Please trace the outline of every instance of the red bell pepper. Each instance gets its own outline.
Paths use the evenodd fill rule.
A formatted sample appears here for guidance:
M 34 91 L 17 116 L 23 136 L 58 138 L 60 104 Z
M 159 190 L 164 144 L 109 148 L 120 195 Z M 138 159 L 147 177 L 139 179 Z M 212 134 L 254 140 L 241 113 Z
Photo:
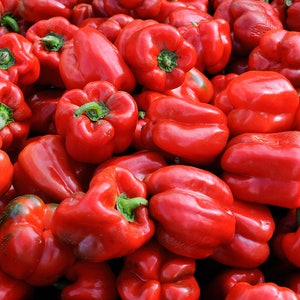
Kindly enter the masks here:
M 0 36 L 0 78 L 7 79 L 20 86 L 29 85 L 35 83 L 39 76 L 40 72 L 40 64 L 38 58 L 34 55 L 32 43 L 22 35 L 17 33 L 11 32 Z
M 185 8 L 190 7 L 188 4 L 182 1 L 178 1 L 162 0 L 161 6 L 158 15 L 156 15 L 154 19 L 158 22 L 161 23 L 167 23 L 168 17 L 171 12 L 178 8 L 182 8 L 181 7 Z
M 25 20 L 34 23 L 41 20 L 45 20 L 57 16 L 66 17 L 64 18 L 70 19 L 72 12 L 73 7 L 77 4 L 78 0 L 48 0 L 46 3 L 42 1 L 36 0 L 23 0 L 19 1 L 18 8 L 18 12 L 21 17 Z
M 142 145 L 145 149 L 165 152 L 167 156 L 174 157 L 178 160 L 194 164 L 199 164 L 206 165 L 212 163 L 223 150 L 225 147 L 229 134 L 226 117 L 224 113 L 216 107 L 210 104 L 185 100 L 170 96 L 162 96 L 150 103 L 148 108 L 145 113 L 146 124 L 141 128 L 140 137 L 142 143 L 135 143 Z
M 291 1 L 284 1 L 285 5 L 287 6 L 287 10 L 286 14 L 287 14 L 286 18 L 286 22 L 287 28 L 289 31 L 295 31 L 299 32 L 300 30 L 299 18 L 300 12 L 300 1 L 298 0 L 295 0 Z
M 133 253 L 126 256 L 124 264 L 117 278 L 117 286 L 120 297 L 124 300 L 152 299 L 154 300 L 167 299 L 171 300 L 180 299 L 198 300 L 200 296 L 200 288 L 194 275 L 196 270 L 196 263 L 194 259 L 179 256 L 168 251 L 152 239 L 150 242 L 138 249 Z
M 34 292 L 34 288 L 30 285 L 26 283 L 21 280 L 16 279 L 8 275 L 1 271 L 0 272 L 0 290 L 1 298 L 4 300 L 20 300 L 33 299 Z
M 13 184 L 18 195 L 31 193 L 40 196 L 46 202 L 60 202 L 65 198 L 70 196 L 76 192 L 85 191 L 94 170 L 88 165 L 73 161 L 68 155 L 64 147 L 64 142 L 60 135 L 48 135 L 44 135 L 28 143 L 20 152 L 14 167 Z
M 296 208 L 300 206 L 300 167 L 300 131 L 287 131 L 286 132 L 270 133 L 246 133 L 236 136 L 228 142 L 227 147 L 221 158 L 221 166 L 224 171 L 222 178 L 229 186 L 235 198 L 243 201 L 247 201 L 288 208 Z
M 73 45 L 62 50 L 59 67 L 60 69 L 60 74 L 67 89 L 82 88 L 88 83 L 92 81 L 104 80 L 110 82 L 119 90 L 123 90 L 131 93 L 135 89 L 136 82 L 132 72 L 117 49 L 112 42 L 107 39 L 104 34 L 94 28 L 88 27 L 80 27 L 73 36 Z
M 268 206 L 259 204 L 246 202 L 235 200 L 231 208 L 236 220 L 235 233 L 233 239 L 228 243 L 220 246 L 215 253 L 211 254 L 211 258 L 227 266 L 241 268 L 256 268 L 260 266 L 265 262 L 266 262 L 270 255 L 270 251 L 269 242 L 275 230 L 275 222 Z
M 65 144 L 68 154 L 74 159 L 78 161 L 95 164 L 102 162 L 110 157 L 114 154 L 123 152 L 129 147 L 132 141 L 135 128 L 138 118 L 138 111 L 136 103 L 133 97 L 128 93 L 124 91 L 119 91 L 110 83 L 106 81 L 96 81 L 87 84 L 83 89 L 75 89 L 67 91 L 58 102 L 55 115 L 55 121 L 57 132 L 65 138 Z
M 70 19 L 70 22 L 78 27 L 80 23 L 81 23 L 86 19 L 95 17 L 94 8 L 93 10 L 92 4 L 88 3 L 78 3 L 73 7 L 72 12 Z
M 213 74 L 221 72 L 225 67 L 228 64 L 232 50 L 232 46 L 229 23 L 223 19 L 217 18 L 211 18 L 199 22 L 195 24 L 191 23 L 180 28 L 179 31 L 184 38 L 193 45 L 197 53 L 197 61 L 195 67 L 201 71 L 207 70 L 206 71 Z
M 57 281 L 74 262 L 74 257 L 70 248 L 62 243 L 53 236 L 50 226 L 53 214 L 56 208 L 55 204 L 45 204 L 42 199 L 34 195 L 25 195 L 16 198 L 6 207 L 0 218 L 0 244 L 1 248 L 0 259 L 0 266 L 2 271 L 11 276 L 17 279 L 22 280 L 33 286 L 47 286 Z
M 0 168 L 2 176 L 1 174 L 0 178 L 0 196 L 1 196 L 6 193 L 9 189 L 12 183 L 13 173 L 13 165 L 10 158 L 9 154 L 5 151 L 1 150 L 1 144 L 0 147 Z
M 33 54 L 39 59 L 40 65 L 40 74 L 37 83 L 41 85 L 49 85 L 60 88 L 65 88 L 64 84 L 61 78 L 59 68 L 59 62 L 63 49 L 69 46 L 74 34 L 78 29 L 76 25 L 71 24 L 69 20 L 63 17 L 57 16 L 49 19 L 37 21 L 30 27 L 28 29 L 25 36 L 33 45 Z
M 229 268 L 222 271 L 215 276 L 202 290 L 201 299 L 206 300 L 216 300 L 225 299 L 231 288 L 236 284 L 240 282 L 246 282 L 253 285 L 265 282 L 265 277 L 263 273 L 260 269 L 256 268 L 252 269 L 253 268 L 240 269 L 242 268 Z
M 228 186 L 218 177 L 212 173 L 192 166 L 184 165 L 171 165 L 159 169 L 148 175 L 145 179 L 150 196 L 149 203 L 149 207 L 150 217 L 154 219 L 156 223 L 156 227 L 155 236 L 160 244 L 173 253 L 184 256 L 197 259 L 202 259 L 211 255 L 217 250 L 220 245 L 225 244 L 231 241 L 234 235 L 235 227 L 235 218 L 230 208 L 232 204 L 233 200 L 231 192 Z
M 168 24 L 156 23 L 147 26 L 142 25 L 142 28 L 138 29 L 128 37 L 124 43 L 119 43 L 118 47 L 124 48 L 120 52 L 131 69 L 138 83 L 146 88 L 158 91 L 162 91 L 175 88 L 181 85 L 184 81 L 186 73 L 195 66 L 196 60 L 196 52 L 194 48 L 190 43 L 186 41 L 175 27 Z
M 227 114 L 228 124 L 231 135 L 235 135 L 243 133 L 266 133 L 286 131 L 293 128 L 297 110 L 299 103 L 299 97 L 296 90 L 287 78 L 277 72 L 271 71 L 248 71 L 231 80 L 223 91 L 217 95 L 214 101 L 214 105 L 219 108 Z
M 99 164 L 95 170 L 94 175 L 100 172 L 105 168 L 109 166 L 118 166 L 129 169 L 138 179 L 143 180 L 149 174 L 158 169 L 167 165 L 167 163 L 161 154 L 157 152 L 145 150 L 140 150 L 142 151 L 137 151 L 131 154 L 118 156 L 117 157 L 113 157 L 104 161 L 103 163 Z
M 57 134 L 56 127 L 54 121 L 54 117 L 56 110 L 58 101 L 63 94 L 64 90 L 52 88 L 39 90 L 35 92 L 26 98 L 26 102 L 28 105 L 32 113 L 32 116 L 30 120 L 30 134 L 34 136 L 50 134 Z
M 117 289 L 115 280 L 116 280 L 115 276 L 107 262 L 99 263 L 91 263 L 87 262 L 77 261 L 67 270 L 64 276 L 69 282 L 66 286 L 63 287 L 61 294 L 61 300 L 78 300 L 82 299 L 97 300 L 99 299 L 104 300 L 117 300 Z
M 10 81 L 0 79 L 0 135 L 2 147 L 1 146 L 2 150 L 10 152 L 14 150 L 18 150 L 22 144 L 28 136 L 30 128 L 30 120 L 32 113 L 29 107 L 25 101 L 23 93 L 20 87 Z
M 260 39 L 260 43 L 253 50 L 249 55 L 248 62 L 249 70 L 269 70 L 277 72 L 284 76 L 296 87 L 300 87 L 300 76 L 299 72 L 300 60 L 299 50 L 300 36 L 300 32 L 283 30 L 272 30 L 268 32 Z
M 86 261 L 95 262 L 99 262 L 128 255 L 138 249 L 152 237 L 154 233 L 154 224 L 148 215 L 147 189 L 145 184 L 137 178 L 128 169 L 116 166 L 110 166 L 94 176 L 91 180 L 89 190 L 85 193 L 78 193 L 63 200 L 59 205 L 53 217 L 52 228 L 55 236 L 72 247 L 76 258 Z
M 267 299 L 290 300 L 298 300 L 299 298 L 295 292 L 288 288 L 284 286 L 280 286 L 272 282 L 268 282 L 252 285 L 246 282 L 240 282 L 233 286 L 229 292 L 225 300 L 234 300 L 241 299 L 246 300 Z
M 226 20 L 230 25 L 232 36 L 232 41 L 233 53 L 238 56 L 246 56 L 258 45 L 261 38 L 267 31 L 274 29 L 282 29 L 283 25 L 273 7 L 268 2 L 253 0 L 231 0 L 227 1 L 222 1 L 217 7 L 213 15 L 216 18 L 220 18 Z

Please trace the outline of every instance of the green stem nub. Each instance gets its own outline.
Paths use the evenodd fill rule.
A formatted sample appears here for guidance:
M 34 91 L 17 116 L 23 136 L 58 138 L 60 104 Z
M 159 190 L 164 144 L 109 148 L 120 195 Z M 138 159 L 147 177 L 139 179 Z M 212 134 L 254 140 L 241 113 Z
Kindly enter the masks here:
M 55 32 L 50 32 L 42 38 L 40 38 L 40 42 L 41 40 L 44 44 L 45 49 L 48 51 L 52 51 L 57 52 L 63 47 L 65 43 L 64 44 L 63 36 L 59 34 L 53 33 Z
M 134 220 L 134 213 L 135 209 L 142 205 L 146 206 L 148 205 L 148 201 L 145 199 L 141 197 L 129 198 L 123 193 L 116 199 L 116 206 L 118 211 L 123 214 L 126 219 L 130 222 L 133 222 Z
M 12 109 L 4 104 L 2 103 L 0 103 L 0 130 L 1 130 L 7 125 L 10 123 L 14 122 L 13 115 L 13 109 Z
M 4 48 L 0 49 L 0 69 L 5 70 L 9 69 L 11 67 L 15 64 L 15 59 L 11 52 L 8 48 Z
M 75 110 L 74 115 L 77 117 L 81 116 L 83 113 L 92 121 L 97 121 L 100 119 L 102 119 L 110 112 L 103 102 L 99 102 L 93 101 L 92 102 L 88 102 L 84 104 L 77 109 Z
M 177 54 L 173 52 L 166 49 L 163 49 L 160 53 L 157 58 L 158 62 L 158 65 L 160 69 L 165 71 L 168 72 L 172 72 L 172 71 L 177 65 Z
M 13 17 L 11 13 L 5 13 L 1 18 L 1 22 L 0 24 L 1 26 L 6 28 L 9 32 L 14 32 L 19 33 L 20 31 L 16 18 Z
M 286 8 L 286 9 L 290 7 L 290 5 L 291 7 L 294 2 L 293 0 L 284 0 L 284 8 Z

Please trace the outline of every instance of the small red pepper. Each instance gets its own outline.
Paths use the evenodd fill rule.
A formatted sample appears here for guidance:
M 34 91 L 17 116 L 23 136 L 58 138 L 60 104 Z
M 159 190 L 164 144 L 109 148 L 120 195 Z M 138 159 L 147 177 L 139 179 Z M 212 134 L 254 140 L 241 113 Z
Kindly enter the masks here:
M 148 212 L 147 189 L 145 184 L 141 181 L 128 169 L 116 166 L 110 166 L 94 176 L 90 182 L 90 186 L 87 192 L 74 194 L 62 201 L 59 205 L 53 217 L 52 229 L 56 237 L 68 245 L 73 249 L 75 256 L 79 259 L 92 262 L 101 262 L 106 260 L 125 256 L 133 252 L 150 240 L 154 233 L 154 223 L 149 217 Z
M 22 280 L 33 286 L 46 286 L 51 284 L 58 280 L 74 262 L 74 257 L 70 248 L 63 244 L 53 236 L 50 226 L 53 214 L 57 206 L 54 204 L 45 204 L 42 199 L 34 195 L 26 195 L 15 198 L 6 208 L 0 216 L 0 244 L 1 248 L 0 259 L 1 270 L 13 277 L 17 279 Z
M 57 132 L 64 137 L 66 150 L 71 157 L 77 161 L 95 164 L 102 162 L 110 157 L 114 154 L 123 152 L 129 147 L 132 141 L 138 117 L 138 111 L 136 103 L 133 97 L 128 93 L 124 91 L 119 91 L 110 83 L 106 81 L 97 81 L 88 83 L 83 89 L 72 89 L 63 94 L 58 102 L 55 114 L 55 121 Z
M 60 88 L 65 88 L 64 84 L 61 78 L 59 68 L 59 63 L 61 54 L 64 48 L 68 46 L 78 28 L 76 25 L 71 24 L 69 20 L 63 17 L 57 16 L 49 19 L 37 21 L 27 29 L 25 37 L 33 44 L 33 54 L 39 59 L 40 65 L 40 74 L 37 83 L 41 85 L 49 85 Z
M 224 171 L 222 178 L 229 186 L 235 198 L 243 201 L 247 201 L 276 206 L 287 208 L 296 208 L 300 206 L 300 171 L 299 167 L 300 151 L 300 131 L 286 131 L 275 133 L 247 133 L 241 134 L 233 138 L 227 143 L 227 147 L 224 152 L 221 158 L 221 166 Z
M 28 105 L 25 101 L 23 93 L 20 87 L 10 81 L 0 79 L 0 137 L 2 141 L 2 150 L 10 152 L 14 150 L 18 150 L 22 144 L 28 136 L 30 129 L 30 120 L 32 113 Z
M 11 32 L 0 36 L 0 78 L 7 79 L 20 86 L 24 86 L 29 85 L 35 83 L 39 76 L 40 72 L 40 63 L 38 59 L 33 52 L 33 46 L 31 42 L 26 38 L 22 35 L 17 33 Z
M 120 297 L 124 300 L 136 300 L 151 299 L 155 300 L 166 299 L 172 300 L 179 299 L 198 300 L 200 296 L 200 288 L 194 275 L 196 270 L 196 264 L 195 260 L 177 255 L 170 252 L 165 249 L 152 239 L 150 242 L 136 250 L 135 252 L 126 256 L 124 264 L 117 278 L 117 286 Z
M 171 252 L 180 255 L 196 259 L 202 259 L 211 255 L 217 250 L 219 246 L 227 243 L 231 241 L 234 235 L 235 227 L 235 218 L 230 208 L 233 202 L 231 191 L 224 181 L 212 173 L 192 166 L 184 165 L 171 165 L 159 169 L 148 175 L 145 179 L 150 196 L 149 203 L 149 207 L 150 217 L 154 219 L 156 223 L 156 227 L 155 236 L 159 243 Z
M 63 288 L 61 294 L 61 300 L 75 300 L 84 299 L 95 300 L 99 299 L 104 300 L 117 300 L 117 293 L 116 280 L 115 276 L 107 262 L 99 263 L 92 263 L 81 261 L 77 261 L 67 270 L 64 276 L 69 282 Z

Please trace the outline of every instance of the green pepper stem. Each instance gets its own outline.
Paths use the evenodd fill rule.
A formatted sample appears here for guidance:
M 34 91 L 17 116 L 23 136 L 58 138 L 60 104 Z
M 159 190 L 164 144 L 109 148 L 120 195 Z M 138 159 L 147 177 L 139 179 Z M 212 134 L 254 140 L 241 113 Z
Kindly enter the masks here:
M 18 24 L 16 20 L 10 13 L 5 13 L 1 18 L 1 26 L 6 28 L 8 31 L 13 32 L 19 33 L 20 30 Z
M 13 115 L 13 109 L 12 109 L 4 104 L 2 103 L 0 103 L 0 130 L 1 130 L 7 125 L 12 122 L 14 122 Z
M 293 0 L 284 0 L 284 6 L 286 9 L 290 7 L 293 3 Z
M 0 50 L 0 69 L 6 70 L 8 69 L 15 64 L 15 59 L 11 52 L 8 48 L 3 48 L 1 49 Z
M 64 43 L 63 36 L 59 34 L 53 33 L 55 32 L 51 32 L 39 39 L 44 43 L 44 45 L 45 49 L 48 51 L 55 51 L 57 52 L 63 47 Z
M 108 113 L 109 115 L 109 109 L 105 106 L 106 105 L 102 102 L 91 101 L 84 104 L 77 109 L 75 110 L 74 115 L 77 117 L 81 116 L 84 112 L 88 118 L 92 121 L 96 121 L 100 119 L 103 119 Z
M 117 209 L 120 213 L 124 214 L 123 215 L 129 222 L 133 222 L 134 220 L 134 213 L 135 209 L 142 205 L 146 206 L 148 205 L 148 201 L 142 197 L 128 198 L 124 193 L 122 194 L 116 198 L 116 203 Z
M 145 119 L 146 113 L 145 111 L 141 110 L 139 110 L 138 113 L 138 119 L 142 120 Z
M 166 49 L 163 49 L 160 53 L 157 58 L 158 62 L 158 65 L 160 69 L 165 71 L 168 72 L 172 72 L 172 71 L 177 65 L 177 54 L 173 52 Z

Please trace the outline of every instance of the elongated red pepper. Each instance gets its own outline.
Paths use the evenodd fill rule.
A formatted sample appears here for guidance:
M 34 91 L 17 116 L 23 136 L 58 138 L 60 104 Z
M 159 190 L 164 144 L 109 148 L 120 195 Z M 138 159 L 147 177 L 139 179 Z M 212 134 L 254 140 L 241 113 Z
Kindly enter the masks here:
M 55 121 L 57 132 L 64 137 L 66 150 L 71 157 L 77 161 L 95 164 L 100 163 L 109 158 L 114 154 L 120 153 L 126 150 L 131 144 L 138 117 L 138 109 L 133 97 L 128 93 L 124 91 L 119 91 L 110 83 L 106 81 L 95 81 L 87 84 L 83 89 L 75 89 L 67 91 L 58 102 L 55 114 Z
M 25 195 L 16 198 L 6 207 L 0 218 L 0 243 L 1 247 L 0 260 L 1 270 L 16 279 L 23 280 L 33 286 L 46 286 L 52 284 L 61 277 L 74 261 L 74 257 L 72 254 L 71 249 L 62 243 L 54 237 L 50 228 L 51 219 L 56 208 L 55 204 L 45 204 L 42 199 L 34 195 Z
M 155 236 L 159 243 L 173 253 L 191 258 L 200 259 L 210 256 L 217 250 L 220 245 L 228 243 L 233 237 L 235 229 L 235 219 L 233 214 L 230 209 L 233 200 L 231 192 L 228 186 L 218 177 L 212 173 L 195 167 L 184 165 L 172 165 L 158 169 L 145 178 L 148 190 L 151 197 L 149 201 L 149 206 L 150 216 L 156 221 L 156 227 Z
M 7 80 L 0 80 L 0 133 L 2 149 L 6 151 L 10 152 L 14 150 L 18 150 L 22 144 L 28 136 L 30 128 L 30 119 L 32 115 L 31 110 L 25 101 L 23 92 L 19 86 Z
M 88 83 L 92 81 L 104 80 L 110 82 L 119 90 L 130 92 L 134 90 L 136 83 L 134 75 L 113 43 L 108 40 L 101 32 L 94 28 L 88 27 L 80 27 L 73 36 L 73 43 L 70 47 L 63 49 L 60 59 L 60 74 L 67 89 L 82 88 Z M 105 56 L 101 54 L 105 52 Z
M 82 260 L 93 262 L 101 262 L 106 260 L 128 255 L 150 240 L 154 233 L 154 224 L 148 215 L 147 189 L 145 184 L 136 177 L 128 169 L 116 166 L 110 166 L 94 176 L 90 183 L 90 187 L 86 193 L 78 193 L 63 200 L 59 205 L 53 217 L 52 228 L 55 236 L 72 248 L 76 257 Z M 85 218 L 88 214 L 89 218 Z
M 288 208 L 297 208 L 300 204 L 300 184 L 299 180 L 300 172 L 299 166 L 300 152 L 300 131 L 286 131 L 275 133 L 246 133 L 238 135 L 229 141 L 221 159 L 221 165 L 224 172 L 222 178 L 229 186 L 235 198 L 240 200 L 253 202 Z
M 194 275 L 196 270 L 196 265 L 195 260 L 177 255 L 170 252 L 165 249 L 155 241 L 151 240 L 150 242 L 138 249 L 133 253 L 125 257 L 125 262 L 117 278 L 117 285 L 119 294 L 123 300 L 154 299 L 152 300 L 167 299 L 173 300 L 178 299 L 183 299 L 198 300 L 200 296 L 200 288 Z
M 46 20 L 41 20 L 36 22 L 30 27 L 28 29 L 25 36 L 33 45 L 33 54 L 39 59 L 40 65 L 40 74 L 37 83 L 41 85 L 49 85 L 61 88 L 65 88 L 64 84 L 61 78 L 59 68 L 59 63 L 61 54 L 64 48 L 68 46 L 78 28 L 76 25 L 71 24 L 69 20 L 63 17 L 57 16 L 58 17 L 53 17 Z
M 70 283 L 63 287 L 61 294 L 61 300 L 75 300 L 84 299 L 95 300 L 99 299 L 104 300 L 117 300 L 117 289 L 115 280 L 116 280 L 115 276 L 107 262 L 99 263 L 93 263 L 77 261 L 65 272 L 65 277 Z

